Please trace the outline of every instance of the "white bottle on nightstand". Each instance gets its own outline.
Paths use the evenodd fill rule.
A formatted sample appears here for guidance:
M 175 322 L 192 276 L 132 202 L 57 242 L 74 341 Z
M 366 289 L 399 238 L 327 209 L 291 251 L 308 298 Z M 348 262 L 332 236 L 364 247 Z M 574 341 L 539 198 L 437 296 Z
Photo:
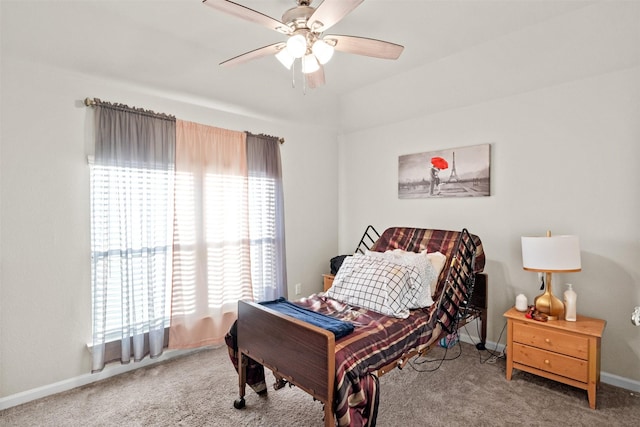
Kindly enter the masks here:
M 576 304 L 577 296 L 576 292 L 572 288 L 572 284 L 567 284 L 568 288 L 564 293 L 565 317 L 565 321 L 576 321 L 576 315 L 577 317 L 576 308 Z

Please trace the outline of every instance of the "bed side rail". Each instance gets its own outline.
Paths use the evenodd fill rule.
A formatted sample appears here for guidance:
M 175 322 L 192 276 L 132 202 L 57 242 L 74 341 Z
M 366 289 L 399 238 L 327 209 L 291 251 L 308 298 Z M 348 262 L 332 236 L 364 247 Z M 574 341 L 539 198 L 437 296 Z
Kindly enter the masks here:
M 380 234 L 377 231 L 372 225 L 368 225 L 354 252 L 355 253 L 365 254 L 365 251 L 370 249 L 371 246 L 380 238 Z
M 457 330 L 457 324 L 459 319 L 465 316 L 468 305 L 473 293 L 475 281 L 474 267 L 476 252 L 476 245 L 473 240 L 466 227 L 462 231 L 458 240 L 456 249 L 451 258 L 444 289 L 439 299 L 437 313 L 437 321 L 447 333 L 451 333 Z

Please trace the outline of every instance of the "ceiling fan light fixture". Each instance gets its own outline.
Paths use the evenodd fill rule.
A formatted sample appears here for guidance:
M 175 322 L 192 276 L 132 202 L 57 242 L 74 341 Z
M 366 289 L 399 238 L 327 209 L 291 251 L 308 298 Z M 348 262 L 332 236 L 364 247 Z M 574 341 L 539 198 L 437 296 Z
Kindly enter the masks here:
M 332 57 L 334 53 L 334 48 L 323 40 L 318 39 L 314 43 L 312 47 L 312 52 L 316 57 L 319 63 L 323 65 L 327 63 Z
M 307 74 L 315 72 L 319 70 L 320 66 L 317 59 L 316 58 L 313 54 L 306 54 L 302 60 L 302 73 Z
M 287 48 L 283 48 L 275 55 L 276 57 L 283 66 L 289 70 L 290 70 L 295 60 L 295 56 L 294 58 L 290 53 Z
M 289 52 L 292 57 L 296 58 L 302 58 L 305 54 L 307 50 L 307 46 L 306 39 L 303 35 L 299 34 L 295 34 L 297 35 L 290 36 L 286 44 L 286 48 Z

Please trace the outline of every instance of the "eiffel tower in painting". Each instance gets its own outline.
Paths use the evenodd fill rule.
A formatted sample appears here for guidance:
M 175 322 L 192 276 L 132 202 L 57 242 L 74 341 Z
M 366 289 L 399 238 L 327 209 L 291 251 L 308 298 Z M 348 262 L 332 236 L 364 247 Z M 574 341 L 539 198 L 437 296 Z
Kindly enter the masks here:
M 453 152 L 453 156 L 452 167 L 449 179 L 448 179 L 447 183 L 455 182 L 459 182 L 459 179 L 456 171 L 455 156 L 455 152 Z

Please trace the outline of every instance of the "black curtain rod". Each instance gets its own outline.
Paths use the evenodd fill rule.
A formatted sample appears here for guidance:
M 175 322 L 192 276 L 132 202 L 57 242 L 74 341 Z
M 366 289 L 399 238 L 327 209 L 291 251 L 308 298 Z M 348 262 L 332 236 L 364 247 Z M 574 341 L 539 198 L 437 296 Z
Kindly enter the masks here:
M 285 139 L 282 137 L 276 137 L 271 135 L 263 134 L 253 134 L 252 132 L 246 131 L 246 133 L 257 137 L 276 138 L 280 144 L 284 144 L 285 143 Z
M 158 113 L 151 110 L 147 110 L 140 108 L 130 107 L 124 104 L 116 104 L 100 100 L 99 98 L 90 98 L 88 97 L 83 100 L 86 107 L 94 107 L 98 105 L 106 108 L 110 108 L 122 111 L 125 111 L 142 114 L 167 120 L 175 120 L 175 116 L 162 113 Z M 280 144 L 284 144 L 285 139 L 279 136 L 278 141 Z M 261 134 L 261 136 L 269 136 L 265 135 Z
M 162 113 L 158 113 L 151 110 L 146 110 L 141 108 L 129 107 L 128 105 L 103 101 L 98 98 L 85 98 L 84 103 L 87 107 L 92 107 L 99 106 L 116 110 L 123 111 L 140 114 L 161 119 L 167 120 L 171 120 L 175 121 L 175 116 L 167 114 Z

